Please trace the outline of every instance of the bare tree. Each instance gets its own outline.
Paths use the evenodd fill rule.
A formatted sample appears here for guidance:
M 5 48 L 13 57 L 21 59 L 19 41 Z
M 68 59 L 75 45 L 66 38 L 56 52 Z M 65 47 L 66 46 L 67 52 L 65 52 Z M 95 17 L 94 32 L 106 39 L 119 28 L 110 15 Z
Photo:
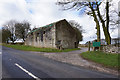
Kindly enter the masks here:
M 14 43 L 15 40 L 16 42 L 15 29 L 15 24 L 18 22 L 15 20 L 11 20 L 7 22 L 3 25 L 4 29 L 6 29 L 10 30 L 11 34 L 10 40 Z
M 84 12 L 88 15 L 92 16 L 93 17 L 96 24 L 97 34 L 97 41 L 100 41 L 100 25 L 99 20 L 95 11 L 96 11 L 96 4 L 99 5 L 101 4 L 94 2 L 82 2 L 79 0 L 70 0 L 72 1 L 68 0 L 63 0 L 65 1 L 60 2 L 62 1 L 58 1 L 57 4 L 57 5 L 61 5 L 63 8 L 63 10 L 67 10 L 72 9 L 81 10 L 79 11 L 84 10 Z M 84 8 L 84 9 L 83 10 L 83 8 Z
M 76 39 L 77 37 L 78 43 L 80 43 L 78 42 L 83 40 L 83 35 L 81 34 L 85 31 L 82 29 L 82 26 L 80 24 L 73 20 L 69 21 L 70 25 L 75 29 L 77 35 Z
M 85 13 L 93 17 L 96 24 L 97 34 L 97 41 L 100 41 L 100 23 L 102 23 L 102 26 L 105 37 L 105 39 L 108 45 L 111 44 L 111 37 L 109 31 L 110 18 L 109 13 L 110 2 L 107 1 L 109 0 L 106 0 L 105 4 L 105 8 L 104 9 L 106 13 L 104 14 L 105 15 L 101 14 L 100 9 L 101 11 L 100 5 L 104 2 L 101 0 L 94 0 L 93 2 L 89 2 L 85 1 L 87 2 L 82 2 L 79 0 L 65 0 L 61 1 L 58 1 L 57 4 L 58 5 L 62 6 L 63 10 L 67 10 L 72 9 L 81 10 L 79 11 L 84 10 Z
M 105 37 L 105 39 L 108 45 L 111 44 L 111 37 L 109 31 L 109 20 L 110 22 L 109 13 L 109 4 L 108 0 L 106 0 L 106 9 L 105 7 L 106 13 L 106 19 L 103 19 L 101 14 L 100 11 L 99 5 L 97 5 L 97 14 L 99 18 L 101 23 L 102 23 L 103 30 Z M 98 3 L 98 2 L 97 1 L 97 3 Z M 102 2 L 101 1 L 101 3 L 102 3 Z
M 116 17 L 116 21 L 115 19 L 111 19 L 110 21 L 112 26 L 116 26 L 116 27 L 112 27 L 111 29 L 115 29 L 117 27 L 118 27 L 118 26 L 120 23 L 120 12 L 118 12 L 114 10 L 115 11 L 111 11 L 117 14 L 115 15 L 119 17 Z
M 11 33 L 9 29 L 8 29 L 2 28 L 2 42 L 4 43 L 8 43 L 9 39 L 10 41 Z
M 16 30 L 15 28 L 15 34 L 17 38 L 22 39 L 24 40 L 22 41 L 25 41 L 28 31 L 30 31 L 30 23 L 26 21 L 21 22 L 23 23 L 16 23 L 15 26 Z

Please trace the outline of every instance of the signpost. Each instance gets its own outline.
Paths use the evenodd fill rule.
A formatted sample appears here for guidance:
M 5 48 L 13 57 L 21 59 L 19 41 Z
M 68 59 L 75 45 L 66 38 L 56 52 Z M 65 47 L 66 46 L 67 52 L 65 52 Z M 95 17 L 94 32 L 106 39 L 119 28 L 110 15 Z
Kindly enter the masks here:
M 90 51 L 90 40 L 88 43 L 88 51 Z

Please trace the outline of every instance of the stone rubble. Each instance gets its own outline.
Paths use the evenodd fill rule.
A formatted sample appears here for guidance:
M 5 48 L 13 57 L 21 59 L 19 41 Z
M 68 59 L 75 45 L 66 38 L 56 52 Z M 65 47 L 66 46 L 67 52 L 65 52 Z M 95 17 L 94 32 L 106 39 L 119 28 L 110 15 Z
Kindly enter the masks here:
M 104 52 L 113 53 L 120 53 L 119 48 L 120 47 L 116 46 L 109 45 L 107 46 L 103 46 L 103 50 Z
M 77 51 L 68 52 L 54 53 L 43 53 L 42 55 L 51 59 L 62 62 L 70 64 L 79 66 L 83 66 L 83 67 L 92 69 L 97 70 L 102 72 L 111 73 L 117 75 L 118 75 L 118 71 L 116 70 L 115 70 L 108 68 L 104 67 L 101 65 L 87 60 L 83 59 L 80 55 L 81 52 L 82 54 L 81 50 L 77 50 Z

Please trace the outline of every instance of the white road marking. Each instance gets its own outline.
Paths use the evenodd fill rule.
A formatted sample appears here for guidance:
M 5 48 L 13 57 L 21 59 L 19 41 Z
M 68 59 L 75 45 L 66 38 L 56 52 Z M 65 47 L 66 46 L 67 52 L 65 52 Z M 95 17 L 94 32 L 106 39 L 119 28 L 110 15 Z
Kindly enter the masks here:
M 1 55 L 3 53 L 1 52 L 0 52 Z
M 30 72 L 25 69 L 21 66 L 18 64 L 16 63 L 14 64 L 25 72 L 32 77 L 37 80 L 41 80 L 41 79 L 37 77 Z

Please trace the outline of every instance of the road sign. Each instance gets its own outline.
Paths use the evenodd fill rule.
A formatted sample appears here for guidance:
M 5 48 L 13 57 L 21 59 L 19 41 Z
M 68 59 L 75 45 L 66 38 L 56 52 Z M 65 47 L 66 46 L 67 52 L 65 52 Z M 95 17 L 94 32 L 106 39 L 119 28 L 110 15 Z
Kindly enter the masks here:
M 100 47 L 101 46 L 101 42 L 93 42 L 93 47 Z

